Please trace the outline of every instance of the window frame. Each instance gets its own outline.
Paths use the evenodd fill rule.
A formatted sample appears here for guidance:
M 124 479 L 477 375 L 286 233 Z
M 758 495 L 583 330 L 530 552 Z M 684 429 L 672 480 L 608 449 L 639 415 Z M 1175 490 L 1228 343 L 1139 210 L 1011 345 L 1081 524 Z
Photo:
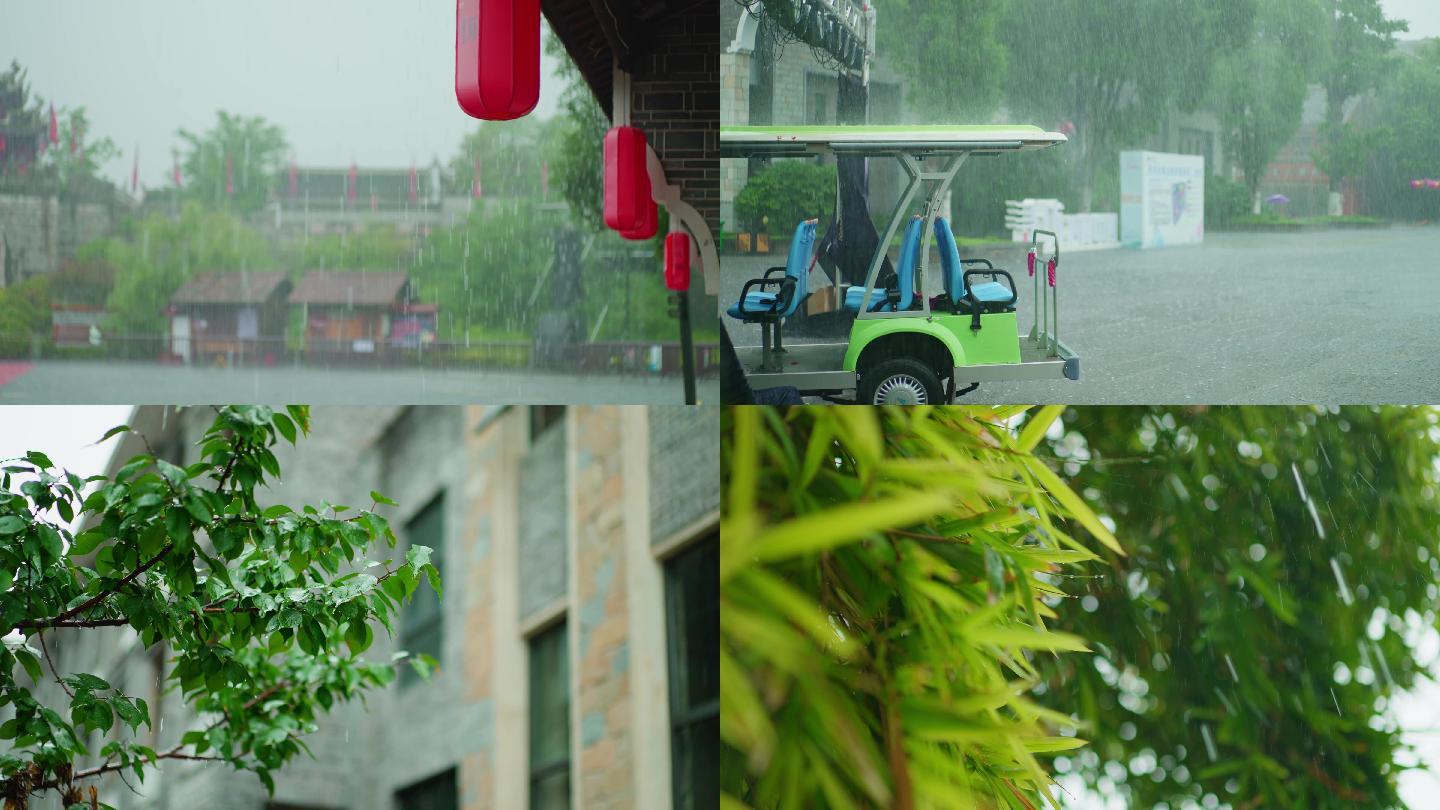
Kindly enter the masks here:
M 537 623 L 523 636 L 526 645 L 527 731 L 526 768 L 527 808 L 535 810 L 537 793 L 535 789 L 538 782 L 561 773 L 566 774 L 566 809 L 573 807 L 575 778 L 573 753 L 574 733 L 571 720 L 574 698 L 571 691 L 570 629 L 566 613 L 560 611 L 548 616 L 545 621 Z M 564 703 L 565 742 L 563 757 L 553 758 L 537 764 L 535 755 L 537 690 L 535 658 L 538 643 L 555 633 L 559 634 L 559 649 L 564 665 L 563 689 Z
M 719 634 L 718 571 L 716 577 L 716 601 L 713 611 L 715 625 L 713 639 L 690 640 L 683 646 L 684 653 L 700 649 L 715 657 L 715 695 L 706 700 L 692 705 L 678 674 L 689 669 L 679 658 L 682 651 L 677 639 L 685 636 L 685 616 L 677 608 L 677 595 L 692 592 L 692 588 L 686 587 L 690 581 L 676 568 L 692 555 L 714 554 L 718 566 L 719 542 L 719 527 L 713 523 L 694 534 L 685 542 L 674 546 L 658 561 L 662 567 L 666 632 L 666 660 L 668 673 L 669 749 L 671 764 L 671 799 L 673 807 L 680 807 L 683 774 L 676 770 L 681 762 L 677 750 L 681 736 L 712 721 L 718 723 L 720 711 L 718 667 Z
M 412 653 L 417 652 L 412 649 L 414 639 L 434 633 L 436 637 L 433 654 L 428 649 L 420 652 L 433 655 L 439 667 L 444 662 L 445 623 L 444 606 L 438 595 L 433 595 L 433 613 L 417 619 L 415 611 L 417 606 L 414 598 L 404 609 L 400 618 L 399 637 L 400 647 Z M 403 530 L 408 548 L 415 544 L 414 527 L 420 520 L 430 518 L 434 509 L 439 523 L 439 539 L 432 547 L 431 563 L 444 575 L 445 549 L 447 523 L 445 511 L 446 489 L 441 489 L 407 519 Z M 418 675 L 411 666 L 401 666 L 396 681 L 399 688 L 404 689 L 421 681 Z M 417 586 L 417 596 L 420 588 L 429 588 L 428 580 L 422 577 Z

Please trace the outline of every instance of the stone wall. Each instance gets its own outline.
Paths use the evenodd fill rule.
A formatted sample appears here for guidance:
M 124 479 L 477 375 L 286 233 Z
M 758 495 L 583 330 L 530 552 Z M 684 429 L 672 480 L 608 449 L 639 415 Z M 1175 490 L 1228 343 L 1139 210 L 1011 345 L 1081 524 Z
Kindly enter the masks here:
M 73 259 L 79 247 L 110 234 L 125 210 L 117 205 L 98 202 L 64 202 L 56 195 L 0 193 L 0 237 L 6 245 L 5 267 L 0 268 L 0 287 L 12 285 L 28 278 L 57 271 L 66 260 Z

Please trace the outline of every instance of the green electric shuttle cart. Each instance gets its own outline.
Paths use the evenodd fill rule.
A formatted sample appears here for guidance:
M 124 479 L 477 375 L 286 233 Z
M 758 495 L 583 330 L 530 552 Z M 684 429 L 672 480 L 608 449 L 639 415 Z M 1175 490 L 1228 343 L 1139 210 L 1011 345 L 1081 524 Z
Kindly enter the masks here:
M 961 260 L 953 231 L 940 210 L 959 169 L 970 155 L 1039 150 L 1066 142 L 1065 135 L 1025 126 L 775 126 L 722 128 L 721 157 L 797 157 L 824 155 L 894 158 L 908 178 L 869 265 L 865 286 L 844 289 L 843 306 L 857 314 L 847 342 L 782 345 L 781 326 L 806 300 L 817 222 L 803 221 L 796 230 L 787 264 L 746 283 L 738 301 L 727 310 L 730 317 L 761 326 L 762 345 L 736 348 L 751 388 L 793 387 L 806 394 L 832 395 L 853 389 L 862 404 L 918 404 L 948 401 L 986 381 L 1079 378 L 1079 357 L 1057 338 L 1056 280 L 1059 240 L 1051 231 L 1035 231 L 1027 262 L 1035 317 L 1028 333 L 1021 334 L 1016 310 L 1020 291 L 1010 273 L 982 259 Z M 940 260 L 944 293 L 925 294 L 932 235 Z M 889 244 L 903 231 L 897 264 L 884 285 L 879 282 Z

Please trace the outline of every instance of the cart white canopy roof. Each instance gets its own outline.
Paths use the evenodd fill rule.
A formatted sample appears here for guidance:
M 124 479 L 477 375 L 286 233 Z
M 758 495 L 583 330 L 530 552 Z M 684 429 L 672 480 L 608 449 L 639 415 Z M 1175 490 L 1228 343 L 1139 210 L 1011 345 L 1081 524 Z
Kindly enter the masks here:
M 965 153 L 988 153 L 1038 150 L 1066 142 L 1068 137 L 1060 133 L 1047 132 L 1037 127 L 1020 125 L 987 125 L 965 126 L 942 125 L 856 126 L 726 126 L 721 131 L 721 157 L 745 157 L 767 155 L 798 155 L 822 153 L 865 154 L 891 154 L 899 152 L 916 154 Z

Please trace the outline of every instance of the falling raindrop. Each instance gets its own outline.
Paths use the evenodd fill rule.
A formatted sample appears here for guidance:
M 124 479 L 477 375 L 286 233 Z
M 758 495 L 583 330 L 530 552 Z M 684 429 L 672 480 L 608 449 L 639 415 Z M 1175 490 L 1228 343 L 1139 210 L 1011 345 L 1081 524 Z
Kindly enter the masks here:
M 1331 566 L 1338 584 L 1339 592 L 1342 600 L 1347 606 L 1353 604 L 1353 598 L 1349 589 L 1339 562 L 1335 557 L 1330 557 Z
M 1218 753 L 1208 724 L 1202 724 L 1201 728 L 1202 737 L 1208 756 L 1213 763 L 1218 760 Z

